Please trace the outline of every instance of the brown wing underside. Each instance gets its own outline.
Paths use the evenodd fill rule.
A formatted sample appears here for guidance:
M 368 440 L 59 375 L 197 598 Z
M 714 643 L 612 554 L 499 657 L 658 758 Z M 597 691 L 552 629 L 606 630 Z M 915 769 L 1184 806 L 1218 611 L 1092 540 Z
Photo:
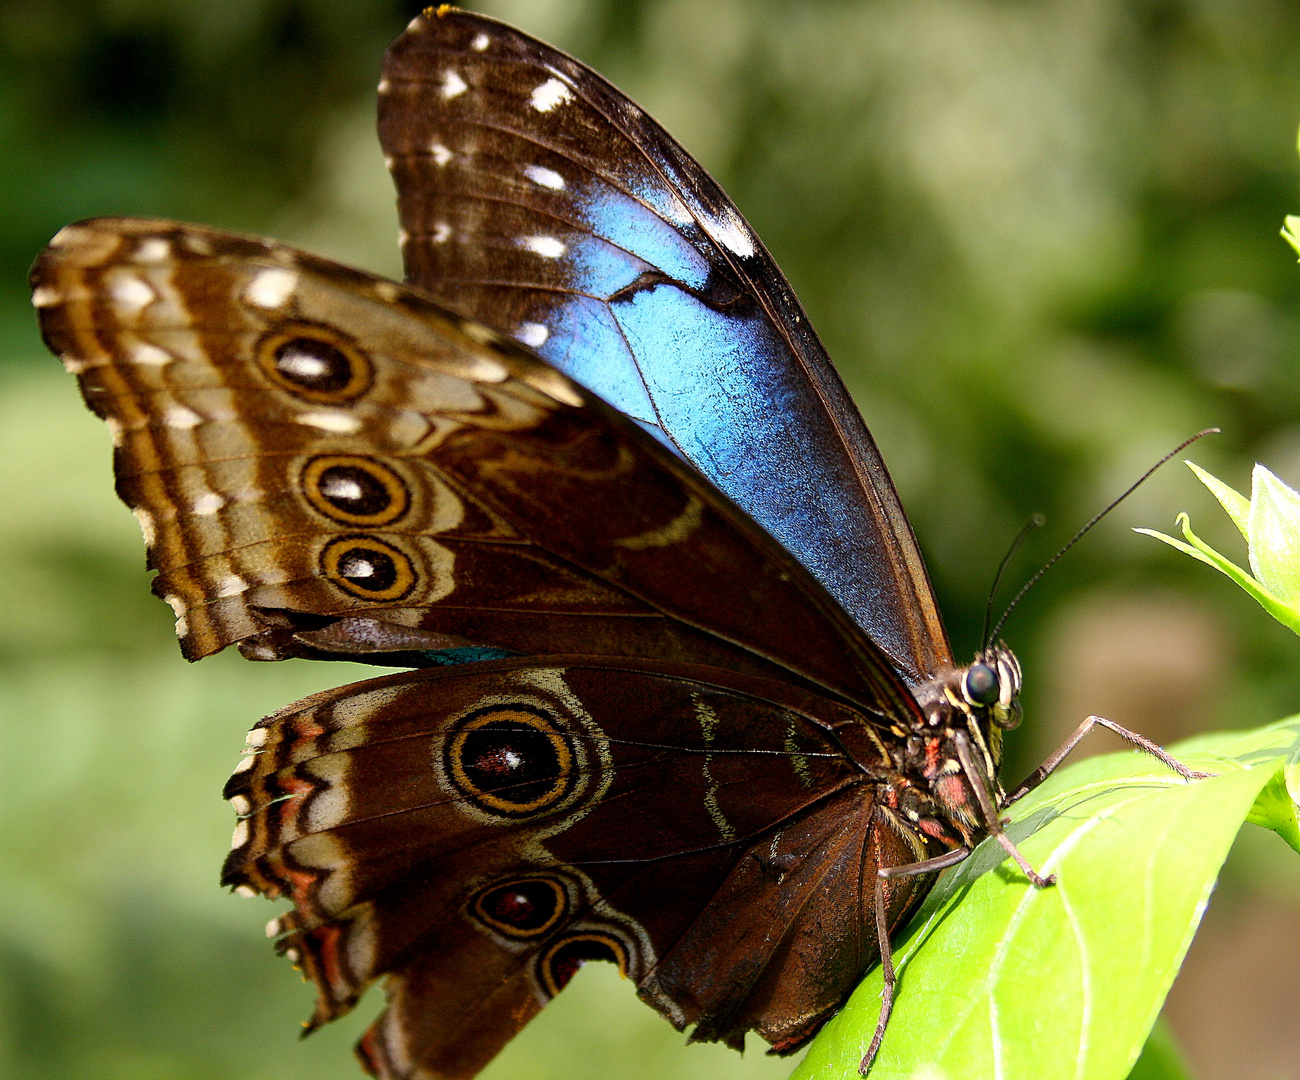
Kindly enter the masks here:
M 640 429 L 526 350 L 393 284 L 274 243 L 169 222 L 105 219 L 66 228 L 35 264 L 32 283 L 46 341 L 78 377 L 88 405 L 113 428 L 118 491 L 143 524 L 157 591 L 175 609 L 184 652 L 195 659 L 237 641 L 252 655 L 270 658 L 342 642 L 356 652 L 471 645 L 525 652 L 565 652 L 701 661 L 755 673 L 790 672 L 846 694 L 877 715 L 904 716 L 916 708 L 886 661 L 796 562 L 707 483 Z
M 753 1029 L 779 1049 L 791 1049 L 815 1032 L 878 957 L 870 908 L 875 868 L 915 860 L 915 844 L 875 822 L 871 777 L 843 754 L 841 741 L 865 738 L 861 717 L 827 699 L 782 685 L 707 669 L 559 658 L 536 658 L 393 676 L 319 695 L 264 721 L 249 738 L 253 748 L 226 790 L 243 819 L 224 874 L 227 883 L 293 899 L 296 908 L 279 923 L 283 946 L 318 985 L 316 1025 L 349 1010 L 371 980 L 387 972 L 388 1008 L 363 1039 L 361 1055 L 381 1077 L 472 1077 L 566 981 L 583 959 L 617 962 L 645 1000 L 694 1037 L 739 1046 Z M 898 922 L 924 885 L 911 878 L 890 894 L 890 917 Z M 883 750 L 867 741 L 858 750 L 867 770 L 880 765 Z M 492 771 L 505 761 L 514 778 Z

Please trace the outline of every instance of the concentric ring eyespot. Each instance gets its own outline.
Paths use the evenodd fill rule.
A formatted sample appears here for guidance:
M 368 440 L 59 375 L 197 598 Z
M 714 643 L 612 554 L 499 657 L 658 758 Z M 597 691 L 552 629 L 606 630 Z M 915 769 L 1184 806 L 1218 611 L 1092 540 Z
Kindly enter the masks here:
M 538 981 L 548 995 L 554 997 L 564 988 L 584 963 L 593 960 L 601 960 L 616 963 L 622 976 L 627 977 L 629 965 L 628 951 L 624 942 L 612 934 L 593 930 L 583 930 L 562 937 L 545 948 L 537 959 Z
M 354 401 L 366 392 L 373 383 L 373 364 L 351 338 L 331 328 L 317 324 L 297 322 L 282 326 L 262 337 L 255 347 L 256 362 L 271 381 L 294 396 L 317 404 L 342 405 Z
M 330 520 L 359 527 L 381 527 L 399 520 L 410 507 L 410 495 L 407 485 L 401 476 L 389 466 L 370 458 L 358 455 L 318 455 L 307 462 L 300 474 L 300 489 L 312 507 Z
M 373 537 L 363 536 L 341 536 L 333 539 L 322 549 L 319 560 L 321 574 L 338 588 L 352 596 L 374 602 L 391 602 L 403 599 L 415 588 L 417 576 L 411 559 L 397 547 Z
M 475 896 L 471 906 L 472 913 L 485 925 L 507 937 L 518 939 L 530 939 L 546 934 L 562 921 L 569 911 L 568 892 L 562 882 L 552 877 L 537 876 L 518 879 L 489 887 Z
M 553 808 L 573 792 L 579 778 L 568 734 L 550 717 L 533 707 L 523 705 L 493 706 L 470 713 L 459 721 L 444 745 L 444 770 L 457 790 L 477 808 L 495 816 L 514 819 L 528 817 Z

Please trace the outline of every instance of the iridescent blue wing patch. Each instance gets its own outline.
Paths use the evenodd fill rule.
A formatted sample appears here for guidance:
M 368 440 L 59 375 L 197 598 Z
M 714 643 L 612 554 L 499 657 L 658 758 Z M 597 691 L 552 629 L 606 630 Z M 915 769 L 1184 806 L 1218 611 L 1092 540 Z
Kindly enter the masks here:
M 380 88 L 380 136 L 398 192 L 408 279 L 438 298 L 518 339 L 676 449 L 798 558 L 887 654 L 906 678 L 916 683 L 953 660 L 916 542 L 876 447 L 791 289 L 764 247 L 715 181 L 650 117 L 596 73 L 570 57 L 491 19 L 444 8 L 417 18 L 388 51 Z

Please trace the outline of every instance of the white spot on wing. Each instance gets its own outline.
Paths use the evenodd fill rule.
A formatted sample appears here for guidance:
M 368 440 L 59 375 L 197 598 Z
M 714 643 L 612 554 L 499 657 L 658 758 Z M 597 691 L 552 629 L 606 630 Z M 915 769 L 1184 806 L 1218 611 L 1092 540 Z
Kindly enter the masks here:
M 527 237 L 519 237 L 516 241 L 517 245 L 546 258 L 561 258 L 567 251 L 567 246 L 556 237 L 543 235 Z
M 78 375 L 85 371 L 89 365 L 88 362 L 80 358 L 66 356 L 62 358 L 62 363 L 66 371 L 73 375 Z
M 105 424 L 109 431 L 112 441 L 113 447 L 119 447 L 123 444 L 124 436 L 124 426 L 119 418 L 108 416 L 104 418 Z M 71 366 L 68 370 L 72 371 Z
M 552 190 L 565 190 L 565 179 L 557 172 L 542 165 L 525 165 L 523 171 L 526 176 L 539 186 Z
M 253 767 L 255 763 L 255 758 L 252 754 L 248 754 L 242 757 L 234 769 L 231 775 L 235 775 L 247 771 Z
M 660 202 L 656 204 L 666 215 L 671 222 L 679 226 L 685 226 L 694 223 L 694 219 L 686 205 L 674 195 L 670 194 Z
M 174 358 L 172 354 L 161 348 L 150 343 L 141 341 L 130 346 L 128 352 L 128 358 L 137 365 L 156 367 L 161 367 L 171 362 Z
M 266 742 L 268 735 L 268 730 L 265 728 L 252 728 L 246 736 L 246 746 L 253 748 L 261 748 Z
M 215 514 L 226 504 L 221 495 L 208 491 L 196 497 L 192 504 L 192 512 L 199 516 L 210 516 Z
M 33 291 L 32 298 L 33 307 L 40 308 L 54 306 L 60 303 L 62 299 L 61 292 L 49 286 L 39 286 Z
M 397 301 L 401 295 L 401 290 L 396 284 L 386 281 L 375 282 L 374 289 L 377 296 L 381 299 L 387 302 L 392 303 Z
M 460 330 L 466 336 L 482 344 L 494 344 L 499 343 L 500 337 L 495 331 L 481 323 L 474 322 L 469 320 L 465 320 L 460 323 Z
M 455 69 L 448 69 L 444 75 L 441 91 L 443 99 L 450 99 L 460 95 L 468 89 L 468 85 Z
M 506 380 L 509 376 L 509 371 L 504 365 L 486 357 L 474 357 L 468 373 L 469 377 L 477 381 L 498 383 Z
M 471 43 L 471 48 L 477 52 L 482 52 L 486 50 L 491 42 L 489 36 L 485 33 L 480 32 L 475 37 Z
M 377 86 L 377 92 L 380 94 L 384 94 L 390 91 L 390 82 L 386 77 L 382 77 Z
M 707 215 L 702 215 L 701 222 L 706 233 L 714 240 L 738 256 L 744 258 L 752 257 L 755 252 L 753 240 L 744 224 L 736 213 L 730 207 L 726 207 L 720 219 L 715 219 Z
M 183 406 L 176 405 L 165 410 L 163 418 L 165 426 L 176 429 L 190 429 L 202 423 L 202 418 L 195 412 Z
M 329 370 L 328 362 L 321 357 L 302 351 L 286 351 L 276 360 L 276 366 L 279 371 L 302 382 L 310 382 L 325 376 Z
M 331 475 L 327 473 L 327 477 L 319 485 L 321 493 L 328 499 L 334 501 L 350 501 L 363 499 L 365 493 L 358 481 L 349 477 L 340 475 Z
M 251 804 L 248 798 L 244 795 L 236 794 L 230 798 L 229 803 L 233 811 L 240 817 L 246 817 L 249 813 L 251 809 Z
M 215 252 L 211 243 L 205 236 L 198 233 L 191 232 L 182 235 L 180 242 L 186 249 L 201 256 L 210 256 Z
M 530 373 L 527 380 L 529 383 L 561 403 L 574 407 L 580 407 L 585 403 L 568 381 L 559 373 L 548 368 Z
M 436 222 L 431 237 L 431 242 L 437 244 L 445 243 L 452 236 L 452 229 L 446 222 Z
M 530 102 L 533 108 L 540 112 L 549 112 L 557 106 L 567 102 L 573 98 L 572 92 L 568 86 L 557 78 L 552 78 L 535 88 L 530 96 Z
M 248 898 L 256 898 L 258 895 L 257 891 L 248 885 L 240 885 L 234 888 L 235 894 L 241 897 Z
M 109 290 L 113 302 L 121 311 L 129 315 L 136 315 L 157 298 L 153 288 L 141 278 L 133 275 L 120 275 L 115 278 Z
M 144 541 L 147 547 L 152 547 L 156 539 L 156 527 L 153 515 L 147 510 L 143 508 L 134 508 L 132 512 L 137 518 L 140 525 Z
M 232 850 L 242 847 L 248 842 L 250 834 L 248 823 L 246 820 L 241 820 L 237 824 L 232 836 L 231 845 Z
M 515 334 L 516 338 L 524 344 L 535 349 L 540 347 L 549 337 L 550 330 L 545 325 L 534 322 L 521 322 Z
M 454 155 L 446 146 L 437 141 L 430 143 L 429 152 L 436 164 L 441 167 L 446 165 Z
M 345 434 L 353 434 L 362 428 L 362 421 L 355 416 L 345 412 L 337 411 L 318 411 L 298 414 L 294 419 L 297 423 L 332 433 Z
M 230 574 L 221 579 L 217 584 L 217 598 L 227 598 L 239 595 L 246 591 L 249 587 L 248 583 L 238 575 Z
M 171 245 L 169 241 L 160 237 L 151 237 L 140 242 L 133 256 L 133 261 L 140 263 L 159 263 L 168 261 L 171 257 Z
M 93 241 L 95 233 L 83 226 L 69 225 L 59 230 L 50 241 L 50 246 L 58 247 L 74 245 L 81 243 L 89 243 Z
M 299 282 L 298 274 L 290 270 L 279 268 L 270 268 L 260 271 L 244 290 L 244 299 L 251 305 L 266 309 L 275 309 L 283 306 L 297 287 Z
M 188 633 L 188 625 L 186 615 L 186 606 L 183 600 L 175 595 L 166 595 L 163 599 L 172 609 L 175 615 L 175 631 L 179 637 L 185 637 Z

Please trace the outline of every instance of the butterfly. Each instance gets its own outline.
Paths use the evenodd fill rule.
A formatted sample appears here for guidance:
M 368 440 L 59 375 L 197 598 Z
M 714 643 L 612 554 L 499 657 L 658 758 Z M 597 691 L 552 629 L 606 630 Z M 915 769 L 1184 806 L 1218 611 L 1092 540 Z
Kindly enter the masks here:
M 35 263 L 31 279 L 44 337 L 113 434 L 117 492 L 141 521 L 156 593 L 173 608 L 183 654 L 193 661 L 233 644 L 251 659 L 352 659 L 411 669 L 312 696 L 260 721 L 225 792 L 239 819 L 222 880 L 239 891 L 293 902 L 269 929 L 319 994 L 309 1030 L 345 1013 L 381 978 L 388 1004 L 357 1047 L 364 1068 L 380 1078 L 471 1078 L 591 959 L 614 962 L 645 1001 L 691 1037 L 739 1047 L 753 1030 L 781 1054 L 803 1047 L 873 965 L 884 963 L 887 991 L 864 1071 L 885 1034 L 894 989 L 889 937 L 917 908 L 937 874 L 992 835 L 1036 884 L 1046 885 L 1002 831 L 999 811 L 1054 769 L 1059 753 L 1010 795 L 997 780 L 1004 732 L 1019 722 L 1020 665 L 1003 643 L 988 644 L 967 667 L 954 660 L 918 547 L 877 448 L 778 267 L 720 188 L 660 126 L 587 66 L 497 21 L 443 7 L 418 17 L 388 51 L 379 88 L 381 141 L 398 190 L 406 286 L 269 241 L 169 221 L 103 218 L 65 227 Z

